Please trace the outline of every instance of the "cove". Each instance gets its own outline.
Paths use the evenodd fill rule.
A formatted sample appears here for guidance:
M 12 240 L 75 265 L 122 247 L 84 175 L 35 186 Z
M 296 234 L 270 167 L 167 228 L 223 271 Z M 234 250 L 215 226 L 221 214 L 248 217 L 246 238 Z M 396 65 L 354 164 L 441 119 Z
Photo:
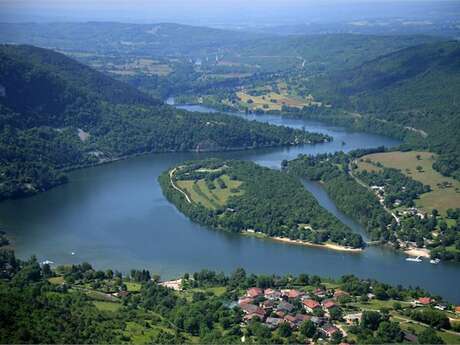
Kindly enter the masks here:
M 0 223 L 13 238 L 17 255 L 23 259 L 35 254 L 39 260 L 50 260 L 58 264 L 80 263 L 86 260 L 99 269 L 112 268 L 125 272 L 133 268 L 145 268 L 161 275 L 164 279 L 203 269 L 230 272 L 238 267 L 244 267 L 247 271 L 257 273 L 306 273 L 329 277 L 338 277 L 345 274 L 353 274 L 365 278 L 374 278 L 385 282 L 407 286 L 420 286 L 442 296 L 455 303 L 460 303 L 460 265 L 451 263 L 432 265 L 427 262 L 417 263 L 406 262 L 403 254 L 383 248 L 370 247 L 360 254 L 352 254 L 280 243 L 210 230 L 191 222 L 163 197 L 157 179 L 161 172 L 185 160 L 215 157 L 251 160 L 266 167 L 279 168 L 282 159 L 294 159 L 299 153 L 312 154 L 373 147 L 398 145 L 398 141 L 382 136 L 352 131 L 316 122 L 262 115 L 245 115 L 236 113 L 230 115 L 329 134 L 334 138 L 334 142 L 293 147 L 216 153 L 175 153 L 155 154 L 134 158 L 92 168 L 74 171 L 70 174 L 71 182 L 47 192 L 30 198 L 0 202 Z M 304 180 L 305 187 L 312 192 L 321 204 L 356 231 L 363 232 L 362 228 L 338 210 L 319 184 Z M 198 106 L 181 107 L 191 111 L 212 111 Z

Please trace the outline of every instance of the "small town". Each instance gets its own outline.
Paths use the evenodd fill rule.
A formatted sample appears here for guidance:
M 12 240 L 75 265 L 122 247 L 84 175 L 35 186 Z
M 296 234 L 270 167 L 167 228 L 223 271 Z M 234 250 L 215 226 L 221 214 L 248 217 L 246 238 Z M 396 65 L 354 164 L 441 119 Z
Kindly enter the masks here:
M 317 331 L 314 335 L 319 336 L 316 341 L 330 341 L 334 343 L 348 344 L 340 340 L 347 338 L 350 326 L 360 326 L 364 310 L 348 303 L 356 298 L 349 293 L 340 289 L 327 289 L 317 288 L 310 292 L 304 292 L 294 289 L 279 289 L 251 287 L 247 290 L 245 294 L 239 298 L 238 304 L 244 313 L 242 326 L 245 327 L 256 319 L 270 329 L 274 330 L 283 325 L 288 327 L 293 331 L 299 330 L 305 321 L 312 321 Z M 403 302 L 406 308 L 432 308 L 442 311 L 449 310 L 449 305 L 443 302 L 439 303 L 432 297 L 420 297 L 408 302 Z M 403 331 L 405 341 L 417 343 L 417 336 L 409 331 Z M 369 293 L 357 298 L 368 301 L 377 298 L 373 293 Z M 452 315 L 460 316 L 460 306 L 452 306 Z M 371 311 L 388 312 L 382 308 L 382 310 L 366 309 Z M 402 308 L 402 305 L 396 305 L 397 308 Z

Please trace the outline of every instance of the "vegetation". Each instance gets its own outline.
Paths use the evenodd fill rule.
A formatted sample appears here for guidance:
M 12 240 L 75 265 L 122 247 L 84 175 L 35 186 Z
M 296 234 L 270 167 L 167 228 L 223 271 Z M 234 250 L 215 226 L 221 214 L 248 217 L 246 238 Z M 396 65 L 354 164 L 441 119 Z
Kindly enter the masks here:
M 363 156 L 357 163 L 359 170 L 371 173 L 375 170 L 379 170 L 382 166 L 386 168 L 386 171 L 391 171 L 395 174 L 403 174 L 408 177 L 399 176 L 399 179 L 404 185 L 394 185 L 394 179 L 386 185 L 392 185 L 395 191 L 399 188 L 400 191 L 403 186 L 407 189 L 410 188 L 416 194 L 411 196 L 409 194 L 408 199 L 415 200 L 415 204 L 425 212 L 430 213 L 435 209 L 445 216 L 448 209 L 457 207 L 460 203 L 460 183 L 452 178 L 443 176 L 437 171 L 433 169 L 433 163 L 436 162 L 436 156 L 428 152 L 413 151 L 405 152 L 396 151 Z M 409 187 L 412 185 L 418 185 L 415 189 Z
M 392 221 L 391 215 L 387 213 L 373 193 L 372 193 L 365 187 L 356 182 L 354 178 L 349 175 L 349 165 L 353 158 L 353 154 L 350 156 L 343 153 L 312 156 L 301 155 L 296 159 L 288 162 L 284 162 L 284 166 L 287 172 L 297 176 L 323 182 L 326 190 L 337 206 L 340 210 L 358 222 L 367 230 L 372 240 L 389 240 L 392 232 L 387 227 Z M 355 152 L 356 156 L 361 153 Z
M 355 68 L 335 73 L 311 81 L 314 96 L 324 101 L 332 103 L 336 106 L 371 116 L 376 121 L 380 121 L 400 124 L 421 135 L 409 145 L 414 148 L 427 148 L 431 151 L 440 154 L 433 167 L 444 175 L 459 179 L 460 158 L 457 152 L 460 152 L 458 130 L 460 118 L 458 110 L 457 100 L 460 71 L 458 61 L 460 46 L 459 41 L 449 41 L 418 45 L 376 58 Z
M 445 312 L 433 308 L 437 305 L 448 305 L 441 299 L 419 289 L 406 289 L 346 275 L 337 281 L 328 280 L 306 274 L 297 276 L 255 275 L 246 273 L 241 267 L 230 275 L 205 270 L 183 276 L 180 290 L 173 290 L 162 286 L 154 274 L 147 273 L 155 278 L 140 282 L 141 290 L 126 292 L 126 285 L 133 282 L 134 276 L 123 276 L 118 272 L 96 270 L 88 263 L 51 269 L 48 265 L 39 265 L 34 257 L 26 261 L 17 260 L 12 251 L 0 251 L 0 264 L 2 275 L 0 282 L 0 342 L 5 343 L 131 343 L 142 344 L 155 343 L 170 344 L 187 343 L 240 343 L 242 338 L 251 343 L 301 343 L 322 338 L 329 344 L 337 341 L 365 343 L 399 343 L 408 334 L 418 337 L 419 343 L 441 344 L 458 342 L 460 335 L 455 332 L 447 333 L 445 329 L 452 329 L 448 317 L 456 318 L 449 307 Z M 302 307 L 300 297 L 288 297 L 283 295 L 278 303 L 292 306 L 291 316 L 297 313 L 307 320 L 297 326 L 286 321 L 274 328 L 261 320 L 247 321 L 243 305 L 237 303 L 247 289 L 255 286 L 265 289 L 270 288 L 277 291 L 297 291 L 299 296 L 310 295 L 318 301 L 333 300 L 337 305 L 330 315 L 316 317 Z M 433 301 L 431 306 L 414 308 L 410 302 L 420 297 L 430 297 Z M 348 333 L 326 336 L 323 329 L 335 324 Z M 343 316 L 362 313 L 361 319 L 352 325 L 345 324 Z M 61 284 L 51 284 L 48 277 L 61 278 Z M 364 297 L 371 291 L 376 295 L 371 301 L 366 301 Z M 254 303 L 262 303 L 267 300 L 262 293 Z M 100 295 L 112 301 L 100 301 Z M 144 270 L 134 270 L 135 274 Z M 321 298 L 315 294 L 325 294 Z
M 27 46 L 11 46 L 5 45 L 0 47 L 0 83 L 2 91 L 0 98 L 0 149 L 1 153 L 0 168 L 0 199 L 18 197 L 32 194 L 66 182 L 65 169 L 102 163 L 132 155 L 153 152 L 198 150 L 202 151 L 240 149 L 328 141 L 326 136 L 254 122 L 218 114 L 192 114 L 169 107 L 130 86 L 112 79 L 60 54 L 48 50 Z
M 280 237 L 317 243 L 323 243 L 328 241 L 355 248 L 363 247 L 362 237 L 354 233 L 321 207 L 310 193 L 306 191 L 297 179 L 285 173 L 261 167 L 252 162 L 210 160 L 205 161 L 186 163 L 162 174 L 159 179 L 163 192 L 169 200 L 194 221 L 218 229 L 235 232 L 250 231 L 267 235 L 271 237 Z
M 362 150 L 354 151 L 348 154 L 341 153 L 320 155 L 314 157 L 308 156 L 300 156 L 296 159 L 284 164 L 286 170 L 294 175 L 323 182 L 327 192 L 339 208 L 366 228 L 372 240 L 391 244 L 398 249 L 425 248 L 429 251 L 432 258 L 457 261 L 460 259 L 458 229 L 459 225 L 457 212 L 452 203 L 448 210 L 449 214 L 440 214 L 437 209 L 419 210 L 413 206 L 421 204 L 425 195 L 431 193 L 431 187 L 413 179 L 413 175 L 406 170 L 402 171 L 394 168 L 403 160 L 402 166 L 413 166 L 416 164 L 408 158 L 413 156 L 414 160 L 422 162 L 430 154 L 419 152 L 381 152 L 383 148 L 374 150 Z M 425 164 L 431 175 L 446 179 L 432 169 L 430 165 Z M 424 173 L 422 167 L 414 177 Z

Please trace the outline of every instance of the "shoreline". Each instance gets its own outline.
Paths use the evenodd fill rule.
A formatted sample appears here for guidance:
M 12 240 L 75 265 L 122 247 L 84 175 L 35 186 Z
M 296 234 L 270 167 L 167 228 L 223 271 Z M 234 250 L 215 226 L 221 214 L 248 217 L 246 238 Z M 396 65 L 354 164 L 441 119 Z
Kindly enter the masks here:
M 362 248 L 355 248 L 347 247 L 336 244 L 331 243 L 327 243 L 319 244 L 311 242 L 299 240 L 293 240 L 288 238 L 282 237 L 274 237 L 266 235 L 261 233 L 257 233 L 245 230 L 240 233 L 245 236 L 249 236 L 264 239 L 290 244 L 306 246 L 332 250 L 337 251 L 352 253 L 360 253 L 365 250 Z
M 431 258 L 430 252 L 428 249 L 424 248 L 409 248 L 411 249 L 406 249 L 402 251 L 409 256 L 415 257 L 419 257 L 427 258 L 427 259 Z

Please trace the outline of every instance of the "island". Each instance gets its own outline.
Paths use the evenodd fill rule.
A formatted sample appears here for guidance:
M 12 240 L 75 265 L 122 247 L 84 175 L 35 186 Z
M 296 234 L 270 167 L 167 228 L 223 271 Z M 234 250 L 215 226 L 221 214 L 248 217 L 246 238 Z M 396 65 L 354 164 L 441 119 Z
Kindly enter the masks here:
M 319 205 L 315 198 L 306 190 L 297 178 L 284 172 L 263 167 L 252 162 L 232 160 L 211 159 L 207 160 L 186 162 L 163 173 L 158 179 L 166 197 L 183 213 L 196 222 L 214 229 L 240 233 L 246 235 L 275 240 L 287 243 L 306 245 L 353 252 L 360 252 L 364 246 L 363 238 L 351 230 Z

